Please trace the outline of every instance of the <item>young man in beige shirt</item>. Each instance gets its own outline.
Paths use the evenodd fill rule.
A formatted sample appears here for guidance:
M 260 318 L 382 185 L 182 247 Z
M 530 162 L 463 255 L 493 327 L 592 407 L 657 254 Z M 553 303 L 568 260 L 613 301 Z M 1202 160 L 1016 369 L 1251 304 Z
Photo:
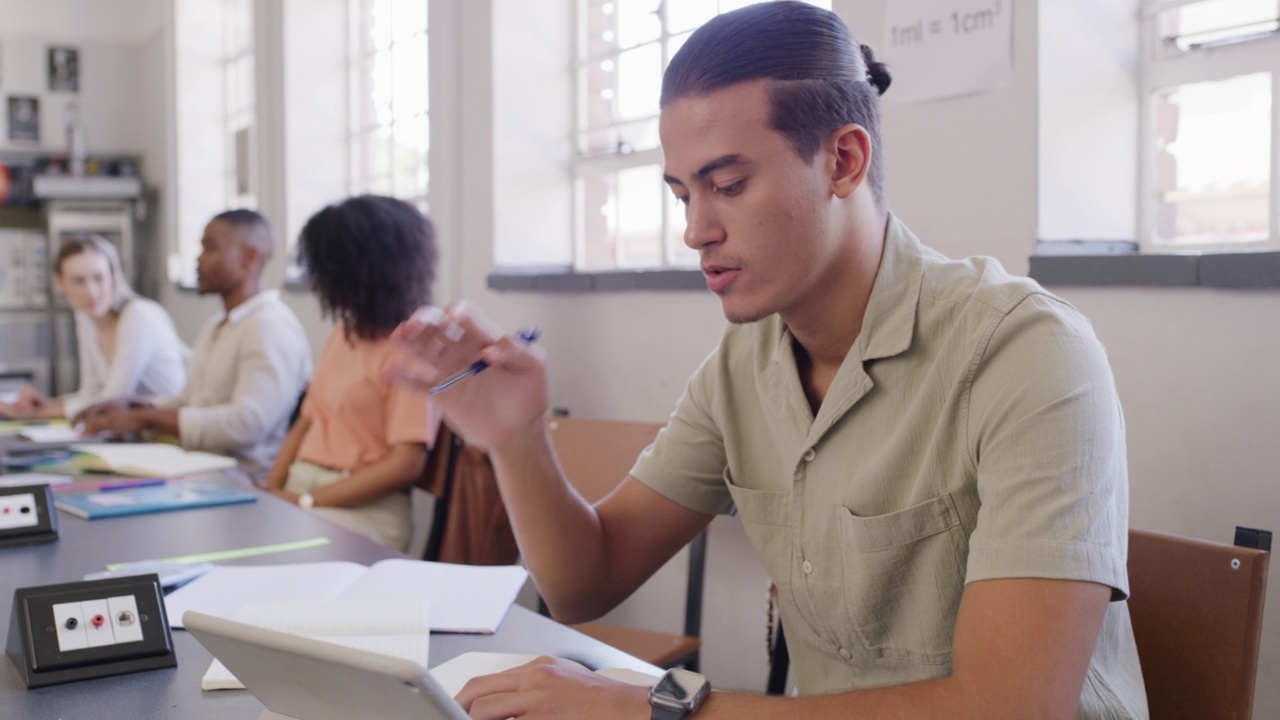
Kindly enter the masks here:
M 554 617 L 570 623 L 607 613 L 706 526 L 716 513 L 736 511 L 778 590 L 800 697 L 783 698 L 715 691 L 701 707 L 675 705 L 547 660 L 470 682 L 458 697 L 474 718 L 807 718 L 1138 719 L 1148 714 L 1126 603 L 1127 480 L 1122 414 L 1106 358 L 1086 319 L 1028 279 L 1010 276 L 991 258 L 952 261 L 923 246 L 885 204 L 877 103 L 890 77 L 834 14 L 798 2 L 762 3 L 714 18 L 687 40 L 665 73 L 660 124 L 667 184 L 687 208 L 686 244 L 700 252 L 705 277 L 731 323 L 718 348 L 695 374 L 668 425 L 612 496 L 589 506 L 564 481 L 543 425 L 549 401 L 542 351 L 514 343 L 469 306 L 412 320 L 398 332 L 406 350 L 394 374 L 425 389 L 481 357 L 491 368 L 435 395 L 448 422 L 470 441 L 488 447 L 523 554 Z

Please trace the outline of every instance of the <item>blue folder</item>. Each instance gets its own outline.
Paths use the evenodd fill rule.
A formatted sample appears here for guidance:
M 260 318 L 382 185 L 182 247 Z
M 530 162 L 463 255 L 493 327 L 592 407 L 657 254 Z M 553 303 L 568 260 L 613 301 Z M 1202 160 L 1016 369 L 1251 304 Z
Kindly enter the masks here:
M 215 483 L 176 481 L 157 486 L 143 486 L 116 490 L 56 496 L 54 505 L 59 509 L 81 518 L 94 519 L 241 503 L 256 502 L 257 492 Z

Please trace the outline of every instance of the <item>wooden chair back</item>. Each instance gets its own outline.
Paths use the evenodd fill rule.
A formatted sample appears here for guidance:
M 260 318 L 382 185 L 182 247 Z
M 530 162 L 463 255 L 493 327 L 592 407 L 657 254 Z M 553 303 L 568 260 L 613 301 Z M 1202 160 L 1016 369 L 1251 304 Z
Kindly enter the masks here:
M 550 437 L 567 479 L 587 501 L 595 502 L 607 496 L 628 476 L 638 456 L 652 443 L 663 426 L 655 423 L 586 419 L 554 415 L 547 420 Z M 660 633 L 641 629 L 596 623 L 577 625 L 575 629 L 660 667 L 683 666 L 693 670 L 697 669 L 699 651 L 706 536 L 704 531 L 691 543 L 683 634 Z
M 1251 720 L 1269 559 L 1268 551 L 1131 529 L 1128 562 L 1131 597 L 1128 602 L 1147 693 L 1151 720 Z

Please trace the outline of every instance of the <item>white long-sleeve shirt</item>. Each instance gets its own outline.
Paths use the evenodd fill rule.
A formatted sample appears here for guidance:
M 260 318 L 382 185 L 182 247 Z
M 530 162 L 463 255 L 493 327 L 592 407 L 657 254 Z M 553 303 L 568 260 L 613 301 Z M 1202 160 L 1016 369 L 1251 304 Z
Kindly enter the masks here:
M 259 293 L 227 313 L 219 313 L 207 320 L 197 337 L 187 384 L 180 394 L 157 403 L 158 408 L 177 409 L 180 441 L 184 448 L 234 454 L 269 467 L 286 433 L 288 418 L 313 370 L 308 340 L 298 318 L 273 289 Z
M 102 354 L 97 326 L 93 319 L 77 311 L 74 316 L 78 348 L 80 383 L 76 392 L 62 398 L 66 417 L 70 418 L 92 404 L 115 397 L 132 396 L 147 398 L 170 396 L 180 391 L 186 380 L 186 361 L 187 349 L 178 336 L 171 319 L 162 307 L 153 301 L 142 297 L 134 297 L 126 303 L 119 316 L 115 332 L 114 355 L 110 362 Z

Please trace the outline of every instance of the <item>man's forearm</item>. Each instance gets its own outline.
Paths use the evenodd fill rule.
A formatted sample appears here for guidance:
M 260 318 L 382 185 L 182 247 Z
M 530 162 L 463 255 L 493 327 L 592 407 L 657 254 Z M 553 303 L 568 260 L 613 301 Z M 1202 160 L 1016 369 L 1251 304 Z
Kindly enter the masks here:
M 523 438 L 490 453 L 503 499 L 521 552 L 547 605 L 558 620 L 577 623 L 596 617 L 611 606 L 608 589 L 609 566 L 604 532 L 597 513 L 565 480 L 555 459 L 545 430 L 540 427 Z
M 1017 720 L 1030 717 L 1051 717 L 1024 708 L 1009 709 L 1001 696 L 1002 688 L 992 686 L 986 694 L 967 692 L 962 681 L 954 677 L 945 677 L 896 686 L 826 695 L 799 697 L 767 696 L 736 692 L 713 692 L 694 717 L 698 720 L 899 720 L 926 718 L 946 718 L 950 720 Z M 1074 717 L 1073 708 L 1062 717 Z
M 144 408 L 131 411 L 140 414 L 143 426 L 150 431 L 168 434 L 180 438 L 179 419 L 179 411 L 174 409 Z

